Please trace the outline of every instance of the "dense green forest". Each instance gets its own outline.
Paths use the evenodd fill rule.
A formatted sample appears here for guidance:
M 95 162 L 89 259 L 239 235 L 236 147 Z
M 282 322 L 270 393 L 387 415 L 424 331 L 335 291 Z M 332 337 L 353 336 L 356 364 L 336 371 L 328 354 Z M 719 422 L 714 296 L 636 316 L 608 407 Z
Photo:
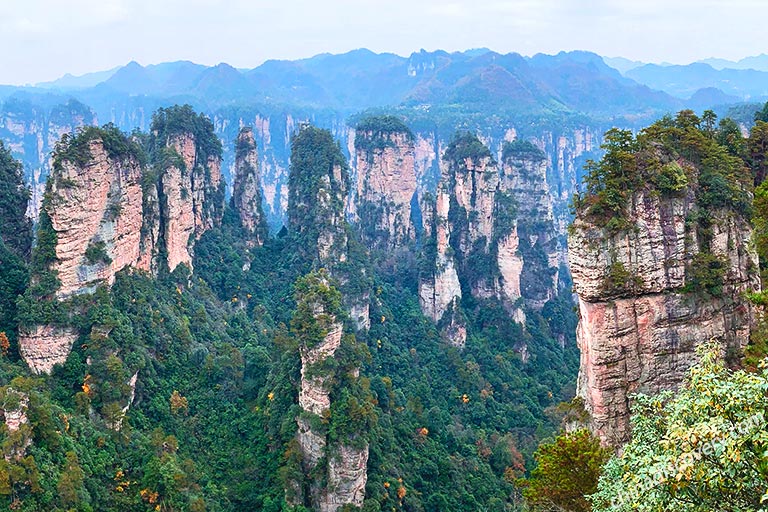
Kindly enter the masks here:
M 26 198 L 18 166 L 4 149 L 0 159 L 9 178 L 0 203 L 19 206 L 2 227 L 0 309 L 3 332 L 0 361 L 0 403 L 7 416 L 25 409 L 28 422 L 12 433 L 1 426 L 0 506 L 16 510 L 172 511 L 287 510 L 285 487 L 296 475 L 295 442 L 300 361 L 298 348 L 303 337 L 301 300 L 308 287 L 303 276 L 322 265 L 311 246 L 322 221 L 312 197 L 316 184 L 308 162 L 347 168 L 330 133 L 310 127 L 294 140 L 289 225 L 261 247 L 248 247 L 237 213 L 225 207 L 222 225 L 206 232 L 194 247 L 193 273 L 185 266 L 153 276 L 131 268 L 119 272 L 113 285 L 52 307 L 81 334 L 65 364 L 56 367 L 50 376 L 33 375 L 21 360 L 15 340 L 20 321 L 32 322 L 58 283 L 47 270 L 53 257 L 50 219 L 40 216 L 37 247 L 29 257 L 30 226 L 24 223 L 22 200 Z M 539 441 L 554 431 L 560 420 L 555 405 L 573 397 L 577 354 L 571 330 L 563 348 L 557 338 L 565 321 L 574 326 L 575 313 L 561 304 L 548 305 L 541 313 L 529 311 L 526 329 L 510 321 L 500 305 L 467 303 L 469 337 L 463 350 L 443 343 L 436 326 L 419 312 L 416 266 L 381 269 L 370 263 L 378 258 L 358 245 L 353 227 L 346 226 L 348 263 L 334 271 L 347 282 L 333 284 L 344 293 L 370 292 L 371 329 L 355 333 L 348 356 L 339 355 L 335 370 L 342 379 L 335 388 L 329 436 L 345 437 L 361 431 L 371 447 L 364 510 L 514 510 L 523 504 L 514 482 L 525 474 Z M 130 139 L 111 128 L 84 131 L 67 141 L 66 150 L 80 151 L 94 135 L 105 135 L 110 151 L 128 152 L 147 164 L 148 181 L 170 155 L 157 142 L 177 130 L 211 130 L 197 116 L 171 109 L 159 112 L 152 135 L 134 134 Z M 344 357 L 361 369 L 356 386 L 343 386 Z M 221 151 L 211 139 L 201 138 L 205 155 Z M 524 343 L 529 353 L 525 363 L 517 351 Z M 351 335 L 356 331 L 347 317 L 344 330 Z M 338 187 L 347 187 L 345 169 Z
M 313 419 L 330 439 L 370 445 L 364 511 L 591 510 L 627 510 L 647 496 L 626 482 L 654 486 L 646 467 L 651 452 L 675 444 L 674 457 L 684 457 L 714 404 L 730 404 L 713 416 L 747 418 L 766 413 L 762 402 L 747 398 L 765 391 L 765 374 L 733 373 L 708 359 L 691 373 L 689 388 L 673 402 L 666 397 L 638 401 L 635 422 L 638 435 L 620 458 L 613 457 L 585 431 L 558 432 L 564 422 L 583 422 L 578 401 L 573 402 L 578 354 L 574 342 L 576 315 L 566 294 L 552 300 L 539 312 L 526 310 L 525 328 L 511 321 L 499 303 L 463 298 L 469 336 L 463 349 L 442 342 L 438 328 L 421 313 L 418 298 L 418 265 L 377 266 L 383 255 L 363 249 L 352 224 L 323 225 L 323 218 L 344 207 L 339 200 L 348 186 L 346 163 L 330 132 L 309 127 L 293 138 L 289 225 L 261 246 L 251 247 L 233 207 L 225 206 L 222 225 L 209 230 L 194 245 L 193 272 L 183 265 L 155 276 L 133 269 L 120 270 L 113 285 L 55 306 L 80 333 L 68 359 L 48 376 L 33 375 L 20 358 L 17 345 L 18 324 L 28 322 L 57 286 L 56 276 L 46 272 L 53 255 L 50 219 L 41 215 L 35 248 L 30 253 L 31 227 L 23 215 L 27 197 L 19 165 L 0 146 L 1 202 L 7 210 L 0 227 L 0 404 L 6 423 L 24 410 L 28 421 L 12 432 L 0 422 L 0 506 L 12 510 L 175 511 L 306 510 L 305 505 L 288 506 L 286 489 L 304 478 L 295 447 L 302 349 L 320 340 L 326 327 L 312 319 L 311 300 L 321 300 L 344 324 L 345 336 L 335 359 L 316 371 L 327 372 L 333 405 L 328 418 Z M 628 190 L 641 185 L 655 187 L 660 194 L 675 194 L 687 176 L 665 160 L 648 164 L 647 147 L 662 145 L 669 154 L 682 154 L 704 164 L 702 200 L 713 206 L 729 200 L 753 215 L 761 261 L 768 255 L 768 191 L 764 182 L 768 125 L 759 117 L 750 137 L 743 139 L 730 122 L 687 112 L 664 119 L 637 135 L 615 130 L 606 135 L 606 158 L 590 165 L 587 189 L 575 202 L 602 223 L 621 225 Z M 112 127 L 76 134 L 66 147 L 83 149 L 94 134 L 109 137 L 111 151 L 126 152 L 146 163 L 149 180 L 172 155 L 157 141 L 181 130 L 195 130 L 205 156 L 220 152 L 209 123 L 189 110 L 170 109 L 159 112 L 154 134 L 126 136 Z M 730 510 L 757 510 L 765 478 L 764 437 L 734 438 L 732 450 L 711 460 L 722 473 L 723 487 L 737 481 L 740 502 Z M 696 487 L 693 499 L 679 482 L 700 473 L 687 473 L 653 496 L 661 510 L 673 510 L 684 498 L 701 500 L 685 510 L 707 510 L 724 488 Z M 325 228 L 343 234 L 346 263 L 326 270 L 313 245 Z M 342 307 L 346 295 L 369 296 L 371 327 L 358 332 Z M 754 337 L 744 364 L 754 370 L 765 353 L 764 326 Z M 313 195 L 329 173 L 338 177 L 331 202 L 319 206 Z M 531 145 L 506 146 L 504 158 L 515 152 L 535 152 Z M 454 151 L 487 152 L 487 148 L 456 145 Z M 415 246 L 414 262 L 428 249 Z M 617 493 L 627 498 L 615 509 Z M 716 282 L 700 283 L 711 292 Z M 526 346 L 525 362 L 518 350 Z

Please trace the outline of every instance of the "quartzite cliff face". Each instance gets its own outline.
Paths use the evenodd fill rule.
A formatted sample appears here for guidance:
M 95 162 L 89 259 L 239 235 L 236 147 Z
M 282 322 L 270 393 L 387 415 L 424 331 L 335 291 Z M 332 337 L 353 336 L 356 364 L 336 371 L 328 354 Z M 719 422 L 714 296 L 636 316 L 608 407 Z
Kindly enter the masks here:
M 516 219 L 511 233 L 499 242 L 499 253 L 498 262 L 506 297 L 523 297 L 527 305 L 535 310 L 540 311 L 546 303 L 557 295 L 559 286 L 559 270 L 564 249 L 560 246 L 547 179 L 547 157 L 538 147 L 527 141 L 518 141 L 504 144 L 502 152 L 502 173 L 500 189 L 507 201 L 513 201 Z M 514 247 L 518 248 L 519 256 L 510 258 Z
M 302 340 L 299 349 L 301 360 L 301 380 L 299 394 L 299 404 L 303 412 L 297 419 L 298 428 L 297 439 L 303 473 L 307 480 L 303 483 L 293 481 L 288 498 L 292 504 L 310 504 L 314 510 L 322 512 L 335 512 L 346 505 L 361 506 L 364 500 L 369 450 L 367 442 L 355 442 L 354 438 L 333 441 L 329 438 L 327 422 L 333 421 L 331 409 L 331 390 L 334 380 L 339 378 L 328 363 L 333 360 L 343 341 L 343 326 L 331 309 L 333 301 L 328 299 L 335 291 L 331 289 L 327 274 L 321 273 L 308 276 L 310 290 L 301 289 L 303 294 L 298 301 L 308 301 L 306 311 L 311 312 L 312 320 L 323 334 L 320 340 Z M 350 378 L 357 379 L 358 371 L 355 367 Z
M 345 158 L 330 132 L 310 126 L 305 126 L 297 133 L 292 142 L 290 185 L 288 214 L 289 228 L 296 235 L 300 245 L 299 249 L 304 257 L 313 262 L 313 267 L 328 269 L 332 277 L 338 281 L 348 312 L 358 329 L 367 329 L 370 324 L 369 309 L 370 289 L 369 278 L 366 274 L 365 261 L 360 261 L 359 256 L 363 252 L 352 234 L 345 216 L 345 205 L 349 188 L 348 166 Z M 351 251 L 355 243 L 359 246 L 357 251 Z M 350 254 L 355 254 L 357 258 L 350 258 Z
M 65 157 L 59 158 L 51 176 L 50 201 L 45 206 L 57 238 L 56 259 L 53 268 L 61 282 L 56 295 L 61 298 L 91 291 L 100 283 L 112 283 L 116 272 L 130 265 L 137 266 L 142 252 L 141 235 L 143 221 L 141 180 L 143 171 L 135 155 L 109 155 L 100 137 L 88 141 L 84 148 L 88 155 L 85 160 L 79 162 Z
M 212 128 L 207 133 L 190 131 L 167 132 L 162 125 L 163 118 L 158 115 L 151 152 L 156 156 L 150 165 L 142 167 L 143 149 L 113 128 L 88 128 L 77 135 L 63 140 L 55 156 L 47 197 L 43 205 L 55 241 L 54 256 L 46 269 L 58 278 L 55 300 L 64 300 L 74 295 L 92 292 L 100 284 L 110 285 L 119 271 L 128 267 L 155 272 L 163 265 L 172 271 L 181 263 L 191 267 L 193 243 L 207 230 L 221 222 L 223 197 L 220 168 L 220 150 L 204 146 L 200 138 L 213 139 Z M 19 340 L 21 354 L 33 371 L 49 373 L 54 365 L 65 361 L 78 334 L 75 329 L 59 323 L 55 325 L 32 325 L 21 328 Z M 196 115 L 184 107 L 160 111 L 165 115 L 186 119 Z
M 750 241 L 752 230 L 746 217 L 734 206 L 704 208 L 701 204 L 701 170 L 686 160 L 674 160 L 662 151 L 663 172 L 674 171 L 679 178 L 677 191 L 660 190 L 652 185 L 653 177 L 628 192 L 623 228 L 613 228 L 589 215 L 586 206 L 580 205 L 569 239 L 569 256 L 575 291 L 578 295 L 580 318 L 577 337 L 581 355 L 578 394 L 583 399 L 595 433 L 606 443 L 617 445 L 629 439 L 630 394 L 639 392 L 652 393 L 677 388 L 696 359 L 695 349 L 703 341 L 717 339 L 727 357 L 738 357 L 748 340 L 756 312 L 744 294 L 760 288 L 757 256 Z
M 477 299 L 500 300 L 513 319 L 519 322 L 525 322 L 524 304 L 538 311 L 556 295 L 558 286 L 558 249 L 546 180 L 546 161 L 542 153 L 530 143 L 523 142 L 505 145 L 502 155 L 503 165 L 499 168 L 490 151 L 474 136 L 465 134 L 447 148 L 443 158 L 445 164 L 433 207 L 424 200 L 423 209 L 425 224 L 425 260 L 430 268 L 423 272 L 419 287 L 420 302 L 425 315 L 445 325 L 444 333 L 451 343 L 462 345 L 467 335 L 457 310 L 463 293 L 468 292 Z
M 357 184 L 355 210 L 360 226 L 361 235 L 368 246 L 390 251 L 411 245 L 415 241 L 416 231 L 412 216 L 412 205 L 419 204 L 416 195 L 418 185 L 416 176 L 414 138 L 412 132 L 398 119 L 393 117 L 367 118 L 356 128 L 355 141 Z

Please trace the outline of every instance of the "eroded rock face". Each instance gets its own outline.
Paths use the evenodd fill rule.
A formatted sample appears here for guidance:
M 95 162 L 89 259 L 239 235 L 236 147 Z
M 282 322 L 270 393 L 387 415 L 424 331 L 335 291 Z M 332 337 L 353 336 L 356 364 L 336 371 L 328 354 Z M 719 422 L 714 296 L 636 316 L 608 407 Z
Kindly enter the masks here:
M 695 349 L 703 340 L 716 339 L 721 343 L 726 354 L 739 354 L 748 341 L 757 314 L 744 293 L 760 289 L 757 255 L 750 243 L 752 230 L 748 222 L 735 211 L 724 209 L 712 211 L 712 234 L 705 248 L 725 263 L 722 293 L 687 292 L 685 286 L 691 287 L 692 266 L 701 251 L 695 225 L 687 221 L 697 208 L 691 190 L 684 196 L 671 198 L 643 191 L 633 193 L 626 218 L 632 229 L 613 234 L 583 218 L 577 219 L 569 239 L 570 261 L 575 290 L 579 297 L 580 320 L 577 335 L 581 358 L 577 394 L 583 398 L 594 432 L 606 443 L 618 445 L 629 440 L 629 396 L 635 392 L 653 393 L 677 388 L 696 359 Z M 615 278 L 624 275 L 621 283 Z
M 143 220 L 142 211 L 141 166 L 132 156 L 116 159 L 109 156 L 100 138 L 89 142 L 90 159 L 85 166 L 64 159 L 59 168 L 54 170 L 51 189 L 53 198 L 47 209 L 58 240 L 56 247 L 57 260 L 53 267 L 58 273 L 61 285 L 57 292 L 59 298 L 92 291 L 99 283 L 112 283 L 116 272 L 127 266 L 137 266 L 140 258 L 140 239 Z
M 301 388 L 299 394 L 299 403 L 303 410 L 310 412 L 319 416 L 330 409 L 330 401 L 329 392 L 324 385 L 325 379 L 321 376 L 307 377 L 306 373 L 311 366 L 332 356 L 340 346 L 343 331 L 341 322 L 333 322 L 331 328 L 322 343 L 314 348 L 300 347 L 302 364 L 301 373 Z
M 499 249 L 499 264 L 505 296 L 511 301 L 516 297 L 523 297 L 527 305 L 540 312 L 546 302 L 557 296 L 561 251 L 558 240 L 549 188 L 546 181 L 547 165 L 546 155 L 533 144 L 522 141 L 516 141 L 506 146 L 504 150 L 500 190 L 514 202 L 516 213 L 514 225 L 503 247 L 501 243 Z M 513 239 L 517 237 L 517 249 L 522 265 L 511 256 Z
M 192 268 L 192 245 L 209 229 L 220 224 L 221 220 L 223 195 L 219 191 L 221 180 L 221 158 L 210 156 L 204 159 L 199 154 L 194 135 L 190 133 L 182 133 L 171 138 L 168 145 L 177 153 L 181 160 L 180 165 L 172 164 L 164 170 L 159 184 L 161 201 L 160 206 L 165 212 L 165 224 L 160 227 L 164 234 L 168 267 L 172 271 L 180 264 L 184 264 Z
M 192 267 L 192 255 L 190 249 L 190 243 L 194 236 L 196 221 L 193 201 L 189 200 L 191 192 L 191 183 L 188 176 L 183 175 L 181 169 L 175 166 L 171 166 L 162 174 L 161 181 L 164 202 L 165 222 L 162 226 L 167 253 L 167 262 L 169 270 L 173 271 L 178 265 L 183 264 Z
M 368 446 L 360 448 L 344 445 L 340 445 L 335 453 L 330 456 L 328 467 L 328 485 L 325 502 L 320 504 L 320 512 L 334 512 L 346 505 L 351 504 L 358 507 L 362 506 L 365 495 L 365 487 L 367 480 L 367 465 L 369 454 Z
M 5 103 L 0 114 L 0 137 L 13 152 L 14 156 L 23 162 L 26 174 L 26 181 L 30 188 L 31 194 L 27 212 L 27 216 L 37 221 L 45 189 L 45 183 L 51 168 L 51 160 L 50 155 L 63 134 L 75 132 L 80 127 L 99 124 L 95 114 L 89 107 L 71 98 L 66 104 L 52 105 L 48 108 L 36 107 L 24 100 Z
M 466 287 L 475 298 L 502 300 L 514 320 L 522 321 L 525 317 L 517 302 L 521 294 L 521 277 L 524 268 L 514 215 L 515 202 L 503 187 L 502 176 L 489 151 L 474 136 L 467 136 L 450 146 L 444 158 L 446 162 L 433 207 L 424 204 L 426 261 L 435 262 L 432 272 L 421 276 L 419 287 L 420 304 L 425 315 L 442 324 L 444 337 L 453 344 L 460 346 L 466 341 L 466 329 L 458 310 L 462 294 L 462 280 L 466 282 Z
M 10 389 L 8 392 L 17 395 L 18 400 L 18 404 L 16 407 L 4 409 L 2 410 L 3 418 L 9 433 L 17 432 L 22 426 L 28 423 L 27 411 L 29 400 L 27 395 Z
M 413 136 L 408 132 L 400 132 L 376 133 L 372 131 L 357 131 L 356 138 L 357 199 L 356 211 L 359 218 L 363 238 L 369 245 L 383 249 L 391 250 L 402 247 L 414 241 L 416 230 L 412 220 L 411 207 L 417 188 L 417 182 L 415 169 Z
M 462 294 L 459 276 L 466 275 L 473 297 L 488 298 L 495 296 L 497 280 L 488 272 L 474 272 L 474 267 L 490 253 L 494 226 L 495 200 L 499 182 L 498 169 L 486 148 L 487 155 L 460 157 L 447 163 L 438 188 L 434 210 L 424 209 L 426 214 L 430 216 L 428 233 L 434 245 L 434 266 L 432 272 L 420 278 L 419 294 L 422 311 L 436 322 L 445 324 L 442 330 L 444 339 L 457 346 L 463 346 L 466 340 L 466 329 L 458 310 Z M 461 144 L 473 144 L 472 139 Z
M 454 210 L 453 220 L 450 211 L 448 220 L 451 224 L 452 247 L 460 254 L 460 262 L 465 272 L 478 265 L 477 256 L 490 254 L 496 216 L 496 200 L 499 187 L 499 173 L 496 164 L 489 156 L 482 159 L 466 158 L 461 165 L 453 165 L 449 191 L 452 197 Z M 484 272 L 478 272 L 470 279 L 472 295 L 481 298 L 490 298 L 496 296 L 496 284 L 491 276 L 486 276 Z
M 239 215 L 242 225 L 249 237 L 249 245 L 262 245 L 267 235 L 266 218 L 262 209 L 261 182 L 259 170 L 259 160 L 253 130 L 247 127 L 240 130 L 236 143 L 236 154 L 232 195 L 232 205 Z
M 54 366 L 65 362 L 74 343 L 78 337 L 78 332 L 73 328 L 47 325 L 45 326 L 37 326 L 27 329 L 21 329 L 19 335 L 19 349 L 23 358 L 33 372 L 50 374 Z
M 327 269 L 332 277 L 336 279 L 342 292 L 344 305 L 358 329 L 366 329 L 370 324 L 369 314 L 370 284 L 362 259 L 365 257 L 362 250 L 352 252 L 354 242 L 359 244 L 349 227 L 345 213 L 349 187 L 349 177 L 347 161 L 330 132 L 310 126 L 304 126 L 292 141 L 292 165 L 290 179 L 291 186 L 288 212 L 289 228 L 303 239 L 299 250 L 303 257 L 312 261 L 313 267 Z M 350 260 L 351 253 L 355 259 Z
M 304 473 L 309 474 L 316 470 L 319 463 L 326 459 L 327 482 L 324 486 L 312 481 L 309 486 L 309 499 L 314 509 L 326 512 L 334 512 L 345 505 L 362 506 L 367 478 L 368 445 L 355 446 L 342 443 L 329 447 L 326 433 L 314 431 L 310 421 L 301 416 L 297 420 L 298 428 L 297 439 L 302 456 Z M 329 358 L 333 358 L 342 341 L 343 325 L 332 316 L 325 323 L 329 326 L 322 342 L 313 347 L 300 346 L 301 363 L 301 385 L 299 395 L 299 404 L 304 412 L 320 417 L 330 416 L 331 403 L 328 383 L 329 375 L 317 372 L 316 368 Z M 326 314 L 319 304 L 315 309 L 315 316 L 320 317 Z
M 220 159 L 216 157 L 201 158 L 193 135 L 185 133 L 172 137 L 167 145 L 178 157 L 164 169 L 152 169 L 160 175 L 155 183 L 141 183 L 148 172 L 141 164 L 137 147 L 117 154 L 104 145 L 110 139 L 97 130 L 84 132 L 66 141 L 56 157 L 50 181 L 50 196 L 43 204 L 56 236 L 55 258 L 49 265 L 60 281 L 55 300 L 64 300 L 75 295 L 93 292 L 99 284 L 112 285 L 117 272 L 128 267 L 155 272 L 165 263 L 171 271 L 181 264 L 191 265 L 193 244 L 207 230 L 220 223 L 223 207 L 223 191 L 221 187 Z M 65 362 L 77 333 L 71 327 L 32 326 L 19 333 L 20 352 L 34 372 L 49 373 L 54 365 Z M 126 138 L 119 147 L 132 146 Z M 112 137 L 123 136 L 119 133 L 108 134 Z
M 343 177 L 341 166 L 335 164 L 330 173 L 321 177 L 315 198 L 319 207 L 319 211 L 328 215 L 317 219 L 319 227 L 317 242 L 317 257 L 320 263 L 326 265 L 333 265 L 338 262 L 344 263 L 347 259 L 347 251 L 348 239 L 346 229 L 346 221 L 342 205 L 346 196 L 346 181 Z
M 519 251 L 520 240 L 519 239 L 516 224 L 510 233 L 506 236 L 498 241 L 497 258 L 497 264 L 499 269 L 501 290 L 504 296 L 511 302 L 522 296 L 521 285 L 521 277 L 523 273 L 524 265 L 524 261 L 522 256 Z M 526 319 L 524 311 L 518 307 L 512 308 L 513 319 L 520 323 L 524 323 Z
M 447 192 L 440 190 L 437 194 L 434 210 L 425 209 L 426 214 L 435 219 L 426 234 L 435 240 L 435 258 L 434 273 L 419 281 L 419 295 L 422 312 L 436 322 L 440 321 L 445 313 L 452 305 L 456 305 L 461 297 L 461 288 L 454 260 L 451 254 L 449 225 L 447 221 L 450 204 L 450 197 Z
M 17 461 L 24 457 L 27 449 L 32 443 L 32 433 L 27 414 L 29 399 L 27 394 L 16 390 L 8 386 L 0 397 L 0 421 L 4 422 L 7 428 L 7 436 L 0 451 L 4 455 L 5 461 Z

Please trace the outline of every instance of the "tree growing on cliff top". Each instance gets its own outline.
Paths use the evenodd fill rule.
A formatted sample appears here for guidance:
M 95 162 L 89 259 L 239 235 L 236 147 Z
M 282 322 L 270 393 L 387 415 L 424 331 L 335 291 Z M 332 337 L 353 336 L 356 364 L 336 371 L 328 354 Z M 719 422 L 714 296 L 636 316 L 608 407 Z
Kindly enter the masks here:
M 711 342 L 702 346 L 699 363 L 690 370 L 686 385 L 676 394 L 666 392 L 654 397 L 636 396 L 632 421 L 634 438 L 624 449 L 622 456 L 610 459 L 600 480 L 598 492 L 592 497 L 594 510 L 602 512 L 659 511 L 701 512 L 714 510 L 740 512 L 763 510 L 768 498 L 768 390 L 768 363 L 763 363 L 760 373 L 728 370 L 724 365 L 717 345 Z
M 633 192 L 643 190 L 648 193 L 670 196 L 680 195 L 692 188 L 696 195 L 696 204 L 703 211 L 719 208 L 728 208 L 746 217 L 750 212 L 752 180 L 741 152 L 741 137 L 730 120 L 723 120 L 716 131 L 713 127 L 715 118 L 710 115 L 703 121 L 690 110 L 683 110 L 674 117 L 666 116 L 634 136 L 627 130 L 612 129 L 605 133 L 604 156 L 599 162 L 589 161 L 586 166 L 585 191 L 574 197 L 574 208 L 595 224 L 617 230 L 627 229 L 627 207 Z

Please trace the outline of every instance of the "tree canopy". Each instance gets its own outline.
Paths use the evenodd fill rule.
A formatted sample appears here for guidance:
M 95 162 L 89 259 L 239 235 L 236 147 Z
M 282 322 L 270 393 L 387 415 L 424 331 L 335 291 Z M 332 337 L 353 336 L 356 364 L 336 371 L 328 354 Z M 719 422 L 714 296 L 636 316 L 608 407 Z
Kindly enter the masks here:
M 623 449 L 623 453 L 608 462 L 600 479 L 598 491 L 592 498 L 595 512 L 661 511 L 701 512 L 714 510 L 740 512 L 763 510 L 768 496 L 768 364 L 764 363 L 756 374 L 742 370 L 732 371 L 725 367 L 717 343 L 705 343 L 700 350 L 700 362 L 690 370 L 685 386 L 677 393 L 665 392 L 653 397 L 637 395 L 634 402 L 632 421 L 633 438 Z

